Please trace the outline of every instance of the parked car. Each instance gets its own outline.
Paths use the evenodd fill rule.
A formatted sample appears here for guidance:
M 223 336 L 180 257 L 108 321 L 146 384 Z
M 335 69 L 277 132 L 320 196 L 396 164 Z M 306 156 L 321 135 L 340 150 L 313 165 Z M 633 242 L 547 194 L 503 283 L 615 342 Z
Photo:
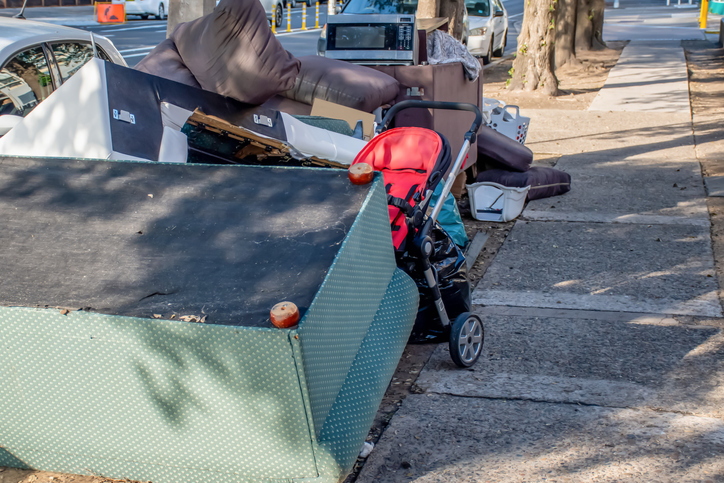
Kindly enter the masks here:
M 340 14 L 368 14 L 372 15 L 387 14 L 396 14 L 401 15 L 412 14 L 416 14 L 417 10 L 418 0 L 348 0 L 341 9 Z M 317 55 L 325 55 L 327 43 L 327 25 L 322 28 L 317 46 Z M 469 35 L 469 26 L 468 13 L 465 12 L 463 18 L 463 31 L 461 41 L 463 44 L 467 44 Z
M 94 52 L 90 32 L 78 29 L 21 19 L 0 17 L 0 136 L 7 132 L 17 119 L 26 115 L 94 56 Z M 125 66 L 125 61 L 109 39 L 94 34 L 96 53 L 101 59 Z
M 125 11 L 126 15 L 138 15 L 144 20 L 149 18 L 149 16 L 154 16 L 158 21 L 167 18 L 169 0 L 112 0 L 112 3 L 121 3 L 125 4 Z
M 490 62 L 493 56 L 502 57 L 507 43 L 508 19 L 505 8 L 500 0 L 466 0 L 466 6 L 468 14 L 469 28 L 469 33 L 467 41 L 468 50 L 474 55 L 482 57 L 483 63 L 486 64 Z

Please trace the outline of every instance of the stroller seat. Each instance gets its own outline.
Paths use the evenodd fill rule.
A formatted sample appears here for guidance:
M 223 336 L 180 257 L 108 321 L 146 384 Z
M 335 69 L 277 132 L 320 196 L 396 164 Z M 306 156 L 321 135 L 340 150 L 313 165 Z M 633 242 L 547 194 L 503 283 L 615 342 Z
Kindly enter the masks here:
M 398 251 L 404 249 L 404 245 L 411 228 L 417 228 L 412 217 L 414 206 L 424 201 L 432 192 L 449 169 L 452 161 L 449 143 L 444 136 L 434 131 L 416 127 L 401 127 L 388 130 L 372 139 L 358 154 L 352 164 L 363 162 L 369 164 L 376 171 L 382 172 L 387 192 L 393 244 Z

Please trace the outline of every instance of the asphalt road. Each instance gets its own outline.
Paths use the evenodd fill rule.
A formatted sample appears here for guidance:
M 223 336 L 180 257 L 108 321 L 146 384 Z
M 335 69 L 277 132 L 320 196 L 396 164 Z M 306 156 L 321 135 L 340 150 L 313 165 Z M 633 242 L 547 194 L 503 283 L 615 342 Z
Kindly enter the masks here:
M 129 17 L 128 22 L 122 25 L 101 25 L 80 27 L 93 32 L 109 37 L 123 56 L 129 66 L 133 66 L 143 58 L 149 51 L 166 38 L 166 21 L 133 19 L 135 17 Z M 277 29 L 277 36 L 284 47 L 296 56 L 316 54 L 316 41 L 319 36 L 319 30 L 286 32 L 287 18 L 285 13 L 283 24 Z M 295 30 L 302 29 L 302 8 L 298 7 L 291 10 L 291 28 Z M 307 8 L 306 16 L 307 28 L 313 29 L 315 25 L 315 7 Z M 320 5 L 320 27 L 326 22 L 326 5 Z
M 129 66 L 134 66 L 157 45 L 166 38 L 166 20 L 143 20 L 137 16 L 129 16 L 126 24 L 114 25 L 99 25 L 93 20 L 93 7 L 45 7 L 45 8 L 28 8 L 25 14 L 27 18 L 77 27 L 108 37 L 124 57 Z M 292 32 L 286 32 L 287 20 L 286 11 L 282 25 L 277 28 L 277 37 L 285 48 L 295 56 L 316 55 L 316 46 L 319 35 L 319 29 L 315 29 L 315 9 L 313 5 L 306 12 L 307 31 L 300 31 L 302 24 L 302 7 L 293 8 L 291 14 L 291 24 Z M 509 29 L 507 54 L 514 52 L 516 47 L 516 39 L 524 8 L 524 0 L 503 0 L 509 17 Z M 319 27 L 326 23 L 327 4 L 321 4 L 320 9 Z M 0 9 L 0 16 L 12 16 L 20 9 Z

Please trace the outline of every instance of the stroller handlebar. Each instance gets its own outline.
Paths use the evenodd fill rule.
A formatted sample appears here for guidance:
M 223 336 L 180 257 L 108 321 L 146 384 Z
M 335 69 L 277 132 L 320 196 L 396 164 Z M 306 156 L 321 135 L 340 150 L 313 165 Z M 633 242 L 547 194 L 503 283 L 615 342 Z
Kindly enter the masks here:
M 464 136 L 471 144 L 475 142 L 476 135 L 482 123 L 482 114 L 479 108 L 473 104 L 468 103 L 435 101 L 413 100 L 407 100 L 395 104 L 388 110 L 382 121 L 377 127 L 377 134 L 387 129 L 389 124 L 396 114 L 405 109 L 414 108 L 442 109 L 449 110 L 459 110 L 471 112 L 475 113 L 475 119 L 470 129 Z

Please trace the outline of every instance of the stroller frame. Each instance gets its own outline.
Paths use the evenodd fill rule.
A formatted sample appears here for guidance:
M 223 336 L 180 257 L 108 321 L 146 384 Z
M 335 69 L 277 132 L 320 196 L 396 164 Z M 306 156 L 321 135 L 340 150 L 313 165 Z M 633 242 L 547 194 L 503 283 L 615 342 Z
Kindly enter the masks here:
M 469 131 L 465 133 L 463 145 L 451 168 L 437 202 L 429 216 L 425 220 L 424 216 L 428 209 L 431 197 L 435 186 L 428 187 L 422 199 L 415 199 L 416 203 L 410 214 L 416 229 L 412 236 L 412 246 L 408 246 L 408 250 L 415 255 L 425 279 L 432 301 L 435 306 L 443 328 L 450 331 L 449 341 L 451 358 L 456 365 L 464 368 L 473 366 L 481 354 L 484 340 L 484 331 L 482 321 L 478 315 L 464 312 L 451 321 L 444 304 L 438 282 L 438 275 L 430 260 L 434 250 L 432 232 L 445 200 L 450 193 L 455 179 L 460 172 L 469 152 L 470 146 L 474 143 L 483 118 L 479 108 L 473 104 L 450 102 L 409 100 L 398 103 L 390 108 L 376 130 L 377 135 L 385 131 L 396 115 L 404 109 L 417 108 L 460 110 L 475 113 L 475 119 Z

